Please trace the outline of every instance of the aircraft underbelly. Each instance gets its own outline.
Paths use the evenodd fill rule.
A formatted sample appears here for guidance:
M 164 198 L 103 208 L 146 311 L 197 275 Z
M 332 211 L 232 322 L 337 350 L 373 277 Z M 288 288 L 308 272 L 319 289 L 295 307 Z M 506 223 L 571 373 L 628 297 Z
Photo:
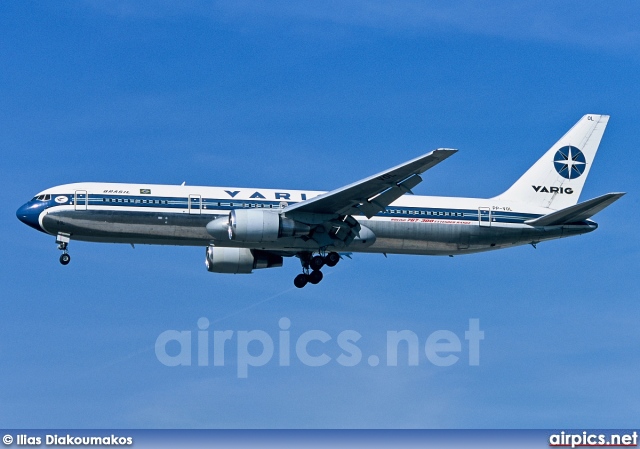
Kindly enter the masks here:
M 368 227 L 376 236 L 375 243 L 367 247 L 352 245 L 327 249 L 350 252 L 389 253 L 439 255 L 472 253 L 551 239 L 581 233 L 577 230 L 571 231 L 564 228 L 542 230 L 525 226 L 480 226 L 475 222 L 400 222 L 385 220 L 362 220 L 362 224 Z M 221 215 L 212 214 L 192 215 L 184 213 L 158 213 L 109 210 L 91 210 L 85 211 L 61 210 L 47 213 L 42 220 L 44 228 L 51 234 L 64 233 L 70 234 L 73 239 L 100 242 L 208 246 L 213 240 L 206 230 L 206 224 Z M 241 243 L 234 241 L 215 241 L 216 246 L 232 246 L 291 252 L 317 250 L 315 241 L 292 237 L 280 239 L 275 242 L 253 243 Z
M 75 239 L 82 240 L 111 241 L 133 243 L 138 243 L 142 240 L 149 241 L 161 240 L 176 241 L 172 244 L 179 244 L 183 241 L 188 241 L 206 246 L 212 237 L 206 232 L 206 224 L 217 216 L 211 215 L 199 215 L 139 212 L 104 210 L 74 211 L 65 210 L 49 213 L 42 220 L 44 228 L 49 232 L 53 234 L 60 232 L 71 234 Z
M 366 252 L 381 252 L 386 248 L 390 252 L 395 252 L 407 254 L 424 254 L 443 255 L 482 251 L 517 244 L 528 243 L 523 238 L 523 230 L 521 226 L 513 227 L 481 227 L 475 222 L 467 223 L 443 222 L 421 223 L 407 223 L 372 221 L 366 223 L 377 236 L 376 243 Z

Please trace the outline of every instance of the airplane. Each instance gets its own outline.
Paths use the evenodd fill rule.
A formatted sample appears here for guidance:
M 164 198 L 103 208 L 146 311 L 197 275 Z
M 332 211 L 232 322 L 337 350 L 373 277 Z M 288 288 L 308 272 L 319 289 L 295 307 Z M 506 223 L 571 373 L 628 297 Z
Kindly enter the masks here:
M 505 192 L 493 198 L 434 197 L 414 195 L 412 191 L 422 180 L 422 174 L 454 154 L 458 150 L 441 148 L 364 179 L 328 192 L 300 190 L 227 187 L 201 187 L 182 185 L 123 184 L 89 182 L 61 185 L 44 190 L 18 209 L 16 214 L 21 221 L 37 230 L 56 237 L 61 263 L 66 266 L 70 261 L 68 245 L 71 240 L 94 242 L 201 246 L 206 248 L 205 262 L 208 272 L 236 274 L 283 266 L 283 257 L 299 257 L 303 271 L 293 279 L 296 287 L 319 283 L 323 277 L 322 268 L 335 266 L 343 257 L 356 253 L 435 255 L 454 256 L 529 244 L 535 247 L 539 242 L 589 233 L 598 227 L 591 217 L 620 198 L 625 193 L 610 193 L 577 203 L 609 119 L 607 115 L 588 114 L 583 117 Z

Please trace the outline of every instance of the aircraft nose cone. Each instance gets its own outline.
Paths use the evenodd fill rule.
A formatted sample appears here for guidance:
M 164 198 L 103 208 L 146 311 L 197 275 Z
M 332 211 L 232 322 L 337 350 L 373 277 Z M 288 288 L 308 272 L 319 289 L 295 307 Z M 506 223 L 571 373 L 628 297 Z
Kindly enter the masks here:
M 16 212 L 17 218 L 24 223 L 29 226 L 40 231 L 42 230 L 40 226 L 38 218 L 42 208 L 39 205 L 31 203 L 26 203 L 19 208 Z

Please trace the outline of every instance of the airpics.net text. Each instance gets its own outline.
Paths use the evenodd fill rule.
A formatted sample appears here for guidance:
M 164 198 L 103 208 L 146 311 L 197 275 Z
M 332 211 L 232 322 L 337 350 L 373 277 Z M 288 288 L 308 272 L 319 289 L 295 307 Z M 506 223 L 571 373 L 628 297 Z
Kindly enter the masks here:
M 358 344 L 364 335 L 355 330 L 343 330 L 334 337 L 328 332 L 316 329 L 292 333 L 290 318 L 282 317 L 278 322 L 278 335 L 275 339 L 265 330 L 210 330 L 210 320 L 202 316 L 197 322 L 198 331 L 182 330 L 167 330 L 158 335 L 155 344 L 155 353 L 159 362 L 168 367 L 183 366 L 213 367 L 236 366 L 238 378 L 248 378 L 249 368 L 264 367 L 278 357 L 272 364 L 283 367 L 291 366 L 293 358 L 307 367 L 321 367 L 333 362 L 343 367 L 354 367 L 364 362 L 363 349 Z M 381 365 L 392 367 L 401 365 L 418 366 L 421 359 L 434 366 L 443 367 L 451 366 L 465 359 L 469 366 L 478 366 L 480 362 L 480 343 L 485 336 L 476 317 L 468 320 L 468 327 L 462 338 L 450 330 L 436 330 L 422 339 L 412 330 L 386 330 L 386 348 L 382 350 L 384 357 L 373 354 L 366 357 L 366 365 L 373 367 Z M 404 360 L 399 361 L 399 352 Z

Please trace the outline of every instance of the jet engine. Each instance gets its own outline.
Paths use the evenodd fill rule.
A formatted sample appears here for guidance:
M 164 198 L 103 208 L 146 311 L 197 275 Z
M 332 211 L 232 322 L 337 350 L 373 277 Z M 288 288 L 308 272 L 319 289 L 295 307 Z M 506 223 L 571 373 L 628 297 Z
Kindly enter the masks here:
M 226 227 L 226 232 L 229 239 L 241 242 L 252 242 L 256 243 L 265 242 L 272 242 L 284 237 L 291 237 L 308 234 L 311 228 L 307 225 L 285 217 L 274 211 L 255 209 L 237 209 L 231 211 L 228 218 L 219 218 L 210 222 L 207 226 L 207 232 L 215 238 L 222 239 Z
M 238 274 L 243 273 L 251 273 L 253 269 L 274 268 L 283 266 L 283 257 L 263 251 L 244 248 L 237 248 L 217 247 L 209 246 L 206 250 L 205 264 L 209 272 Z

